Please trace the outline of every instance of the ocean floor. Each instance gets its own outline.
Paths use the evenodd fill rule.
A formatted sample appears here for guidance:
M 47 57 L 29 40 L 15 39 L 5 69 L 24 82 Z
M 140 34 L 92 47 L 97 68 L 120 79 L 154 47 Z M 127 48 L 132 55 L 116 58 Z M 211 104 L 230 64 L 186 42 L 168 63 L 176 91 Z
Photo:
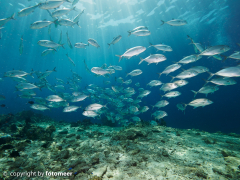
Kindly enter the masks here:
M 46 179 L 51 179 L 104 180 L 165 180 L 212 179 L 227 180 L 231 179 L 235 180 L 240 179 L 240 135 L 234 134 L 210 133 L 192 129 L 177 129 L 169 127 L 159 126 L 144 126 L 140 123 L 128 128 L 116 128 L 107 126 L 91 125 L 87 126 L 83 125 L 75 126 L 65 123 L 49 122 L 35 123 L 27 127 L 33 130 L 27 135 L 21 136 L 21 133 L 28 131 L 25 126 L 17 126 L 17 136 L 1 133 L 1 143 L 0 147 L 1 151 L 0 164 L 1 179 L 38 179 L 42 176 Z M 35 137 L 30 135 L 35 134 L 41 126 L 40 133 L 42 137 Z M 50 132 L 51 137 L 47 137 L 46 132 Z

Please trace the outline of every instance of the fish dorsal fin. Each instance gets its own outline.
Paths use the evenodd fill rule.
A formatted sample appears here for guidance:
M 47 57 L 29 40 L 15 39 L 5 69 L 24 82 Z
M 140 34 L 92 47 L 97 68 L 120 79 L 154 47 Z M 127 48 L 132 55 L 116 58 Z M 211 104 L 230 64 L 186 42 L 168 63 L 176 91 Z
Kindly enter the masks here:
M 174 20 L 174 18 L 171 19 Z

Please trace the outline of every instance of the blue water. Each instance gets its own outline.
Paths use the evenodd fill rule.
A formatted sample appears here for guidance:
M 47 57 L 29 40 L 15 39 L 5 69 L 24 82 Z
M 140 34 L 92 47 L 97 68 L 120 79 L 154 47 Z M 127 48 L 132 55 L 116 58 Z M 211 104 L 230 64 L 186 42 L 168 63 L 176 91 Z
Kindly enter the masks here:
M 60 48 L 57 53 L 42 57 L 41 52 L 47 49 L 36 44 L 40 40 L 49 40 L 48 27 L 37 30 L 30 29 L 30 24 L 39 20 L 52 20 L 47 11 L 38 8 L 31 14 L 25 17 L 17 17 L 6 24 L 2 30 L 3 37 L 0 41 L 0 75 L 3 76 L 4 72 L 14 69 L 26 71 L 42 71 L 51 70 L 56 67 L 57 72 L 53 72 L 47 79 L 49 83 L 53 85 L 57 84 L 55 78 L 59 78 L 67 82 L 67 78 L 72 76 L 71 70 L 79 74 L 82 78 L 80 91 L 90 84 L 95 84 L 104 88 L 116 85 L 115 77 L 122 77 L 126 80 L 130 79 L 125 75 L 135 69 L 140 69 L 144 72 L 138 76 L 132 78 L 133 82 L 129 86 L 134 87 L 137 93 L 132 97 L 136 98 L 138 94 L 138 88 L 134 84 L 138 82 L 142 88 L 151 90 L 151 94 L 143 98 L 140 106 L 146 105 L 150 107 L 160 100 L 160 93 L 165 94 L 156 87 L 150 88 L 145 85 L 151 81 L 158 78 L 158 74 L 168 66 L 188 55 L 195 54 L 193 47 L 187 38 L 188 34 L 197 42 L 201 43 L 205 47 L 224 44 L 230 46 L 231 50 L 223 55 L 230 55 L 235 51 L 239 51 L 240 47 L 235 44 L 240 42 L 240 29 L 238 21 L 240 16 L 239 9 L 240 2 L 236 0 L 218 0 L 212 1 L 204 0 L 200 1 L 196 0 L 162 0 L 158 1 L 152 0 L 135 0 L 131 1 L 123 0 L 94 0 L 88 1 L 81 1 L 76 5 L 79 11 L 86 9 L 80 18 L 80 27 L 74 26 L 75 28 L 59 26 L 55 28 L 52 24 L 51 31 L 51 37 L 54 42 L 58 42 L 62 30 L 64 48 Z M 164 118 L 168 126 L 179 128 L 194 128 L 212 132 L 219 131 L 240 133 L 239 127 L 240 123 L 239 119 L 240 115 L 239 106 L 240 98 L 239 94 L 240 86 L 238 78 L 234 78 L 238 83 L 232 86 L 220 86 L 218 91 L 207 96 L 215 103 L 203 108 L 197 108 L 187 107 L 185 115 L 177 109 L 176 105 L 181 102 L 188 103 L 194 98 L 191 90 L 199 90 L 204 84 L 203 78 L 207 78 L 208 74 L 204 73 L 187 80 L 189 84 L 177 89 L 183 95 L 169 100 L 170 104 L 162 109 L 167 112 L 168 116 Z M 0 93 L 7 98 L 0 102 L 9 108 L 0 108 L 0 114 L 15 113 L 25 110 L 31 110 L 29 100 L 17 97 L 18 92 L 15 92 L 15 82 L 9 78 L 5 78 L 1 83 Z M 162 53 L 168 58 L 157 65 L 153 64 L 149 65 L 145 62 L 139 65 L 140 57 L 144 58 L 156 52 L 155 48 L 151 47 L 141 54 L 130 59 L 123 59 L 119 64 L 117 55 L 123 54 L 127 49 L 137 46 L 149 47 L 150 42 L 154 44 L 164 43 L 172 47 L 174 51 Z M 24 0 L 11 0 L 7 1 L 0 1 L 0 19 L 8 17 L 26 7 L 34 5 L 40 1 L 34 0 L 30 1 Z M 224 62 L 211 58 L 204 57 L 198 61 L 184 66 L 185 69 L 199 65 L 208 67 L 214 73 L 225 67 L 238 65 L 235 60 L 229 59 Z M 74 121 L 83 120 L 82 109 L 71 113 L 62 113 L 63 108 L 52 108 L 51 111 L 34 111 L 51 117 L 57 120 Z M 83 61 L 85 59 L 89 68 L 102 66 L 103 64 L 120 66 L 124 69 L 108 77 L 97 77 L 86 71 Z M 78 42 L 86 43 L 89 38 L 96 39 L 101 48 L 90 46 L 85 49 L 69 48 L 67 41 L 66 32 L 68 32 L 72 45 Z M 129 38 L 127 31 L 133 29 L 138 26 L 147 26 L 151 32 L 151 36 L 137 37 L 132 34 Z M 166 24 L 160 26 L 162 20 L 167 21 L 176 18 L 187 20 L 188 24 L 184 26 L 174 27 Z M 54 93 L 44 87 L 42 91 L 35 90 L 38 97 L 46 97 Z M 150 122 L 152 112 L 151 108 L 138 117 Z M 108 44 L 118 35 L 123 36 L 119 42 L 108 49 Z M 92 102 L 87 98 L 84 102 L 70 103 L 70 105 L 77 105 L 85 107 Z M 164 83 L 169 82 L 172 78 L 163 74 L 159 79 Z M 20 39 L 23 34 L 23 55 L 19 54 Z M 78 13 L 73 11 L 66 16 L 72 20 Z M 66 56 L 67 53 L 75 63 L 75 67 L 70 63 Z M 28 80 L 33 83 L 38 81 L 37 77 L 33 78 L 29 76 Z M 66 91 L 60 90 L 62 92 L 72 92 L 65 83 Z M 103 80 L 109 80 L 112 84 L 104 85 Z M 178 70 L 170 75 L 178 75 L 182 70 Z M 64 3 L 62 7 L 71 7 L 69 3 Z M 202 94 L 198 94 L 197 98 L 206 96 Z

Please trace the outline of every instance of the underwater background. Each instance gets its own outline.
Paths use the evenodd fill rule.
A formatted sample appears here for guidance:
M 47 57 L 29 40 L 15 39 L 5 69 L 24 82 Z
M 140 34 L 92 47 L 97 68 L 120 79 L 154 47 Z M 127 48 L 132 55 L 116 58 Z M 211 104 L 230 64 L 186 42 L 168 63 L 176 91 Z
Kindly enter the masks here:
M 24 17 L 15 17 L 16 19 L 8 22 L 1 31 L 2 35 L 0 42 L 0 76 L 13 69 L 29 72 L 33 69 L 35 71 L 44 71 L 56 68 L 57 72 L 53 72 L 47 79 L 49 83 L 53 85 L 57 83 L 55 78 L 59 78 L 67 82 L 67 78 L 72 76 L 71 70 L 83 77 L 79 84 L 82 90 L 90 84 L 111 88 L 111 86 L 116 84 L 115 77 L 123 77 L 125 81 L 131 78 L 125 75 L 135 69 L 140 69 L 144 72 L 140 76 L 132 77 L 132 84 L 122 86 L 137 88 L 134 84 L 138 82 L 142 88 L 150 90 L 152 93 L 142 99 L 141 106 L 149 106 L 150 110 L 138 116 L 143 120 L 150 121 L 153 112 L 150 107 L 161 99 L 159 87 L 145 87 L 151 80 L 158 79 L 158 73 L 162 72 L 165 67 L 191 54 L 195 54 L 193 46 L 189 45 L 190 41 L 187 37 L 188 35 L 205 47 L 217 45 L 228 45 L 232 49 L 224 55 L 228 55 L 235 51 L 239 51 L 240 47 L 235 44 L 240 42 L 239 7 L 240 2 L 236 0 L 216 0 L 212 1 L 204 0 L 156 0 L 113 0 L 80 0 L 76 5 L 79 12 L 71 12 L 66 16 L 72 19 L 84 9 L 84 13 L 81 15 L 79 24 L 81 28 L 77 26 L 69 27 L 60 26 L 56 28 L 52 25 L 50 35 L 47 27 L 39 30 L 30 29 L 30 24 L 38 20 L 52 20 L 47 11 L 37 8 L 31 15 Z M 207 79 L 209 75 L 204 73 L 188 80 L 189 84 L 180 88 L 181 96 L 169 100 L 170 104 L 163 109 L 169 114 L 164 119 L 169 127 L 180 128 L 194 128 L 211 132 L 221 131 L 227 133 L 233 132 L 240 133 L 239 109 L 240 95 L 240 86 L 238 78 L 234 78 L 238 83 L 232 86 L 220 86 L 218 91 L 207 96 L 215 103 L 208 106 L 195 109 L 187 106 L 185 114 L 177 109 L 176 105 L 182 102 L 187 103 L 194 99 L 191 90 L 199 90 L 204 84 L 202 78 Z M 9 78 L 2 78 L 0 93 L 7 98 L 0 103 L 5 104 L 7 108 L 0 108 L 0 114 L 16 113 L 26 110 L 31 110 L 51 117 L 58 121 L 63 120 L 69 122 L 85 119 L 80 108 L 77 112 L 66 113 L 62 112 L 62 108 L 55 108 L 42 112 L 31 109 L 27 99 L 18 98 L 15 87 L 16 83 Z M 157 52 L 152 46 L 141 54 L 130 59 L 123 59 L 120 63 L 115 55 L 123 54 L 126 50 L 135 46 L 149 47 L 149 43 L 156 44 L 164 43 L 172 47 L 174 51 L 162 53 L 167 57 L 166 61 L 161 62 L 157 65 L 144 62 L 139 65 L 140 57 L 144 58 Z M 18 12 L 25 7 L 32 6 L 41 1 L 34 0 L 30 1 L 24 0 L 11 0 L 7 1 L 0 1 L 0 18 L 10 17 L 14 13 Z M 199 65 L 209 68 L 210 72 L 214 73 L 225 67 L 234 66 L 239 63 L 232 59 L 222 62 L 213 58 L 204 57 L 193 64 L 184 65 L 184 69 Z M 45 48 L 38 45 L 37 41 L 52 38 L 53 42 L 58 42 L 61 31 L 63 35 L 63 41 L 65 49 L 61 48 L 55 53 L 42 57 L 41 53 Z M 102 66 L 104 64 L 121 66 L 123 70 L 110 75 L 109 78 L 101 76 L 97 77 L 85 70 L 84 58 L 89 69 Z M 66 33 L 67 31 L 72 44 L 79 42 L 87 43 L 88 38 L 92 38 L 98 41 L 100 48 L 90 46 L 85 49 L 69 48 Z M 151 36 L 139 37 L 132 35 L 128 37 L 128 31 L 138 26 L 147 26 L 151 32 Z M 184 19 L 189 23 L 185 26 L 173 27 L 166 24 L 161 27 L 161 20 L 167 21 L 173 18 Z M 42 91 L 36 90 L 37 96 L 44 98 L 54 93 L 43 87 Z M 122 36 L 122 40 L 108 48 L 107 43 L 111 42 L 113 37 Z M 87 100 L 73 104 L 85 107 L 90 104 L 92 100 Z M 159 80 L 163 82 L 169 82 L 172 78 L 163 74 Z M 23 36 L 23 54 L 19 55 L 19 47 L 21 36 Z M 26 77 L 31 82 L 37 82 L 37 77 Z M 72 58 L 76 65 L 75 67 L 70 63 L 66 55 Z M 68 93 L 72 92 L 65 83 L 66 90 L 59 90 Z M 107 85 L 102 82 L 108 79 L 112 83 Z M 100 119 L 92 119 L 93 122 L 100 123 Z M 71 7 L 69 3 L 64 3 L 64 7 Z M 171 74 L 176 76 L 180 70 Z M 198 93 L 197 97 L 206 97 Z

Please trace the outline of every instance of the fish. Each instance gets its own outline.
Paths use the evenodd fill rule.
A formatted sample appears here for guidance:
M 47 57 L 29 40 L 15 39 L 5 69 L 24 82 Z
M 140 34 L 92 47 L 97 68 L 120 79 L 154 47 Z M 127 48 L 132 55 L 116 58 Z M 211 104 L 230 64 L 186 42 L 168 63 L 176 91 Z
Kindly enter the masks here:
M 171 91 L 169 92 L 164 95 L 160 95 L 162 99 L 164 97 L 170 98 L 174 98 L 182 94 L 178 91 Z
M 58 44 L 62 44 L 62 32 L 61 30 L 60 37 L 58 43 Z M 59 47 L 56 49 L 60 49 L 60 45 Z
M 173 83 L 166 83 L 162 85 L 160 89 L 161 90 L 165 92 L 166 91 L 170 91 L 177 88 L 179 86 L 177 84 Z
M 185 115 L 185 113 L 186 105 L 182 103 L 181 103 L 177 104 L 178 111 L 179 110 L 180 110 L 184 112 Z
M 73 0 L 72 5 L 73 6 L 79 2 L 79 0 Z
M 97 47 L 97 48 L 101 46 L 97 43 L 97 41 L 96 40 L 89 38 L 88 41 L 88 43 L 92 45 L 93 46 Z
M 111 67 L 115 70 L 119 70 L 118 71 L 122 70 L 122 68 L 123 67 L 114 65 Z
M 29 83 L 18 83 L 20 84 L 16 85 L 16 88 L 20 90 L 26 89 L 30 89 L 39 88 L 40 90 L 40 88 L 33 84 Z
M 217 85 L 224 85 L 224 86 L 237 84 L 237 83 L 234 79 L 227 77 L 218 77 L 213 79 L 210 81 L 206 81 L 208 80 L 203 79 L 205 82 L 204 86 L 208 83 L 210 82 Z
M 51 25 L 49 25 L 48 32 L 49 36 L 51 33 Z
M 60 97 L 61 96 L 55 95 L 49 95 L 46 99 L 46 100 L 54 102 L 57 102 L 66 101 Z
M 140 69 L 135 69 L 137 70 L 134 70 L 127 74 L 126 77 L 129 75 L 132 76 L 137 76 L 143 73 L 142 72 Z
M 91 117 L 95 118 L 96 116 L 100 116 L 100 115 L 93 111 L 85 111 L 82 113 L 84 116 Z
M 129 30 L 128 33 L 129 33 L 128 36 L 132 35 L 130 34 L 136 31 L 143 30 L 148 30 L 148 28 L 144 26 L 140 26 L 133 29 L 134 30 Z
M 142 98 L 150 94 L 152 92 L 148 90 L 143 90 L 145 91 L 140 92 L 139 96 L 136 98 Z
M 11 70 L 13 71 L 8 71 L 4 73 L 4 77 L 19 77 L 17 78 L 22 77 L 27 75 L 31 75 L 31 77 L 34 72 L 29 73 L 19 70 Z
M 228 51 L 229 49 L 230 51 L 230 47 L 226 45 L 216 45 L 218 46 L 213 46 L 206 49 L 199 54 L 199 56 L 210 56 L 210 57 L 212 56 L 221 54 Z
M 166 106 L 170 103 L 169 102 L 165 100 L 160 100 L 162 101 L 158 101 L 155 105 L 152 105 L 152 110 L 154 107 L 161 108 Z
M 45 56 L 52 52 L 55 52 L 53 51 L 57 52 L 56 49 L 52 48 L 49 48 L 45 50 L 41 53 L 41 56 Z
M 57 20 L 53 21 L 37 21 L 32 24 L 31 24 L 30 28 L 33 29 L 40 29 L 48 26 L 52 24 L 57 22 Z
M 229 56 L 224 56 L 224 61 L 229 58 L 233 59 L 240 60 L 240 52 L 239 51 L 235 51 L 235 53 L 234 53 Z
M 126 58 L 130 59 L 131 57 L 136 56 L 145 51 L 146 49 L 145 47 L 141 46 L 137 46 L 135 47 L 134 47 L 130 49 L 129 49 L 122 55 L 114 55 L 118 57 L 119 57 L 119 62 L 120 62 L 122 58 Z
M 74 62 L 68 55 L 67 53 L 66 55 L 71 63 L 75 66 L 76 66 Z
M 74 27 L 74 25 L 76 25 L 81 28 L 81 25 L 80 27 L 79 22 L 74 22 L 69 19 L 61 19 L 57 21 L 56 24 L 62 26 L 69 26 Z
M 178 63 L 185 64 L 186 64 L 190 63 L 195 62 L 203 57 L 199 55 L 194 55 L 196 54 L 188 56 L 187 56 L 180 60 Z
M 91 69 L 91 73 L 92 71 L 93 73 L 98 75 L 105 76 L 106 74 L 110 74 L 110 72 L 106 70 L 101 68 L 102 67 L 94 67 Z
M 162 82 L 158 80 L 154 80 L 150 81 L 147 85 L 148 86 L 150 86 L 150 87 L 162 85 Z
M 162 73 L 156 73 L 159 74 L 159 79 L 161 75 L 162 74 L 164 74 L 168 75 L 170 73 L 175 71 L 181 67 L 181 65 L 180 65 L 176 63 L 177 64 L 173 64 L 165 68 Z
M 198 93 L 200 93 L 207 95 L 206 96 L 210 93 L 214 93 L 215 91 L 219 90 L 218 86 L 208 85 L 206 86 L 204 86 L 196 92 L 197 91 L 191 90 L 194 94 L 194 99 L 195 97 Z
M 30 107 L 33 109 L 43 111 L 49 109 L 49 108 L 43 105 L 39 104 L 32 104 Z
M 56 11 L 52 12 L 52 17 L 56 17 L 54 18 L 61 16 L 62 16 L 69 13 L 69 12 L 73 10 L 76 11 L 76 6 L 70 9 L 67 8 L 55 10 Z
M 174 51 L 173 50 L 170 46 L 162 44 L 153 45 L 150 43 L 149 42 L 150 46 L 148 47 L 152 47 L 151 46 L 157 49 L 158 52 L 159 50 L 165 52 L 167 51 L 168 52 Z
M 189 105 L 194 107 L 194 109 L 198 107 L 206 107 L 204 106 L 209 105 L 213 103 L 211 100 L 204 98 L 199 98 L 201 99 L 196 99 L 192 101 L 188 104 L 186 104 L 186 106 Z
M 141 62 L 140 60 L 139 64 L 140 64 L 144 61 L 148 62 L 148 65 L 152 63 L 156 63 L 156 65 L 160 62 L 165 61 L 167 59 L 164 55 L 160 54 L 150 54 L 150 56 L 146 57 L 148 58 L 143 59 L 140 57 Z
M 73 47 L 71 43 L 70 39 L 68 35 L 68 32 L 66 32 L 67 37 L 67 41 L 70 48 L 73 49 Z
M 84 94 L 80 94 L 71 98 L 71 102 L 77 102 L 85 100 L 85 99 L 90 96 Z
M 166 112 L 164 111 L 157 111 L 151 115 L 152 117 L 152 115 L 155 116 L 155 119 L 159 119 L 157 120 L 164 118 L 162 117 L 168 116 Z
M 23 34 L 21 37 L 19 49 L 20 55 L 22 55 L 23 51 Z
M 107 107 L 106 105 L 103 105 L 95 103 L 93 104 L 88 105 L 85 109 L 87 111 L 93 111 L 98 110 L 104 107 L 104 108 L 108 108 Z
M 227 77 L 240 77 L 240 66 L 234 66 L 236 67 L 231 67 L 225 68 L 215 73 L 208 72 L 210 75 L 208 79 L 208 80 L 214 76 L 215 75 Z
M 75 43 L 74 47 L 77 48 L 82 48 L 86 49 L 86 46 L 89 46 L 89 42 L 88 44 L 80 43 Z
M 209 69 L 207 67 L 201 66 L 195 66 L 193 67 L 188 69 L 187 71 L 196 71 L 198 74 L 206 72 L 209 72 Z M 185 71 L 184 68 L 183 70 Z
M 84 13 L 84 10 L 81 10 L 83 11 L 79 13 L 73 20 L 74 23 L 75 21 L 75 23 L 79 21 L 80 16 Z
M 151 35 L 151 32 L 148 30 L 136 30 L 138 31 L 130 32 L 129 33 L 128 37 L 132 34 L 138 36 L 147 36 Z
M 52 41 L 46 40 L 39 40 L 38 43 L 40 46 L 51 48 L 63 47 L 65 50 L 64 45 L 65 44 L 58 44 Z
M 69 0 L 56 0 L 52 1 L 48 1 L 44 2 L 38 4 L 38 7 L 41 9 L 47 9 L 45 10 L 49 9 L 53 9 L 57 8 L 65 2 L 67 2 L 71 3 L 71 1 Z
M 174 83 L 178 85 L 178 87 L 181 87 L 188 84 L 188 81 L 181 79 L 182 80 L 177 80 L 172 83 Z
M 161 19 L 162 23 L 161 25 L 165 24 L 165 23 L 170 25 L 173 26 L 182 26 L 187 24 L 187 21 L 185 20 L 178 19 L 174 19 L 166 22 L 162 20 Z
M 199 73 L 197 71 L 193 70 L 186 70 L 182 72 L 176 76 L 175 77 L 171 76 L 172 77 L 171 81 L 175 78 L 181 79 L 185 79 L 194 77 L 198 75 Z
M 82 107 L 80 106 L 68 106 L 64 108 L 63 111 L 64 112 L 74 112 L 78 109 Z
M 0 27 L 2 27 L 8 22 L 11 20 L 15 20 L 14 16 L 15 18 L 15 12 L 13 15 L 7 18 L 1 19 L 0 20 Z
M 21 17 L 27 16 L 33 12 L 34 12 L 34 11 L 38 6 L 39 5 L 34 5 L 36 6 L 33 6 L 25 8 L 18 12 L 18 16 Z
M 113 38 L 112 42 L 110 43 L 108 43 L 109 48 L 108 46 L 109 49 L 111 44 L 113 45 L 120 41 L 122 37 L 121 35 L 118 36 Z

